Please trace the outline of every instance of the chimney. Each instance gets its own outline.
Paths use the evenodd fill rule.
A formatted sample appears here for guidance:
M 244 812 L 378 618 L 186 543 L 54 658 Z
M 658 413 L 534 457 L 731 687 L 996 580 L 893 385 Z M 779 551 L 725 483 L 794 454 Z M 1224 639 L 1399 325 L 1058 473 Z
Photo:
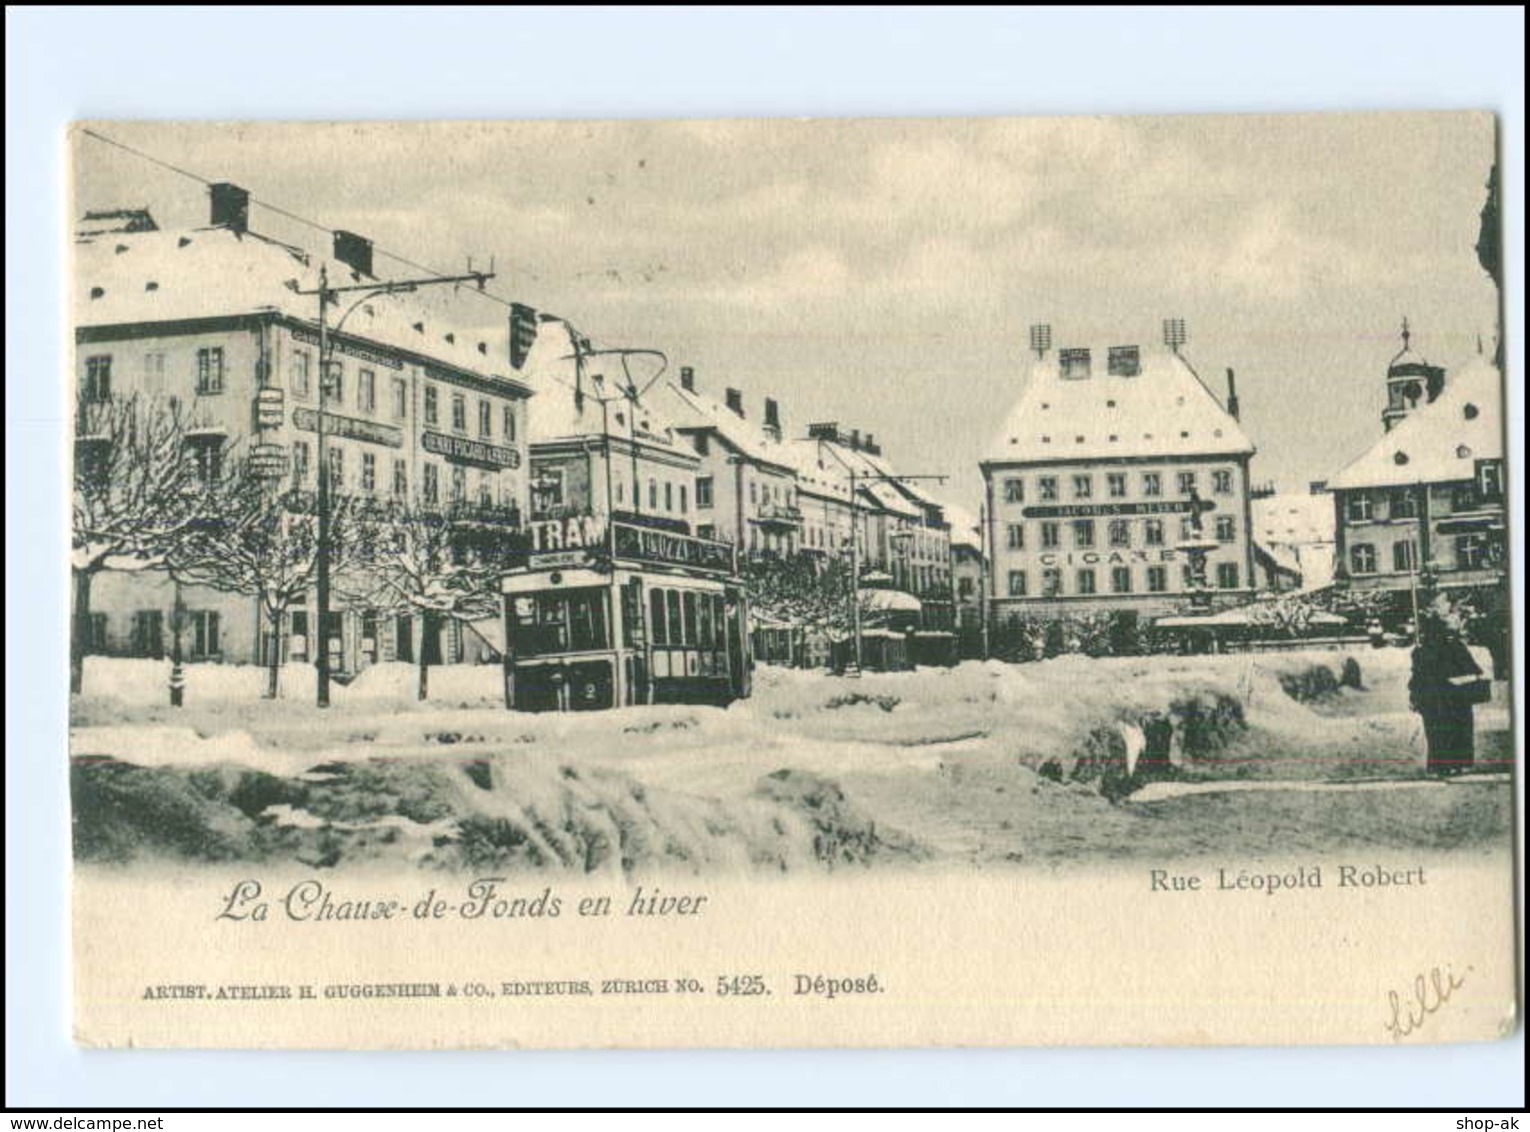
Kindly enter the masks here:
M 334 258 L 347 265 L 360 274 L 373 278 L 373 245 L 371 240 L 349 231 L 336 230 L 333 235 L 333 250 Z
M 688 392 L 695 392 L 695 376 L 693 367 L 683 365 L 680 369 L 680 381 L 682 389 Z
M 849 445 L 852 449 L 859 450 L 861 445 L 860 440 L 860 434 L 858 429 L 851 429 L 849 436 Z
M 1164 318 L 1162 322 L 1164 344 L 1177 355 L 1181 346 L 1188 340 L 1185 320 L 1181 318 Z
M 1314 480 L 1309 482 L 1309 494 L 1318 495 L 1326 493 L 1328 489 L 1328 485 L 1326 480 Z
M 880 450 L 874 440 L 874 435 L 869 432 L 865 435 L 863 447 L 865 451 L 872 455 L 880 455 Z
M 1050 324 L 1033 324 L 1030 328 L 1030 341 L 1032 350 L 1036 353 L 1038 360 L 1043 359 L 1051 346 L 1052 329 Z
M 733 412 L 741 418 L 745 416 L 742 393 L 740 390 L 731 387 L 726 389 L 725 395 L 727 408 Z
M 816 422 L 810 424 L 808 430 L 808 438 L 833 441 L 838 439 L 838 429 L 837 422 Z
M 236 234 L 242 234 L 248 231 L 249 206 L 249 192 L 236 184 L 221 182 L 209 185 L 210 209 L 210 225 L 217 227 L 226 227 Z
M 1226 403 L 1226 412 L 1235 420 L 1240 420 L 1240 409 L 1235 380 L 1235 371 L 1231 366 L 1226 369 L 1228 393 Z
M 776 440 L 780 440 L 782 433 L 778 404 L 773 398 L 765 398 L 764 403 L 764 429 Z

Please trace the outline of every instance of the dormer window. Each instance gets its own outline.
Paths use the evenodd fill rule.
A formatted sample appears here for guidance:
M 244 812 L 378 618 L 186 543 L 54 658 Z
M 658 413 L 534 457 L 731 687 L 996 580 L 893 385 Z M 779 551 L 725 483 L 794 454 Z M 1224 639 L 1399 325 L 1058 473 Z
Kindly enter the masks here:
M 1089 348 L 1068 348 L 1059 351 L 1060 376 L 1065 379 L 1086 379 L 1090 377 L 1091 361 Z
M 1140 355 L 1138 345 L 1110 347 L 1108 354 L 1108 372 L 1110 376 L 1133 377 L 1140 375 Z

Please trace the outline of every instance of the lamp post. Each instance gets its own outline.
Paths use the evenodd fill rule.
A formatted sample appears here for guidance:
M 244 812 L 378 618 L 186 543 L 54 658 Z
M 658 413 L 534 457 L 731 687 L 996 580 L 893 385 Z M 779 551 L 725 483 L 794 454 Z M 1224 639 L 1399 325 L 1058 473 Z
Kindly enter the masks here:
M 317 562 L 316 596 L 318 648 L 316 652 L 317 686 L 316 703 L 321 709 L 330 705 L 330 678 L 328 623 L 330 614 L 330 595 L 331 512 L 329 454 L 326 449 L 327 429 L 327 404 L 335 340 L 347 319 L 369 299 L 385 295 L 414 292 L 423 286 L 475 282 L 481 290 L 493 273 L 473 272 L 456 276 L 434 276 L 421 278 L 330 287 L 325 263 L 320 269 L 318 287 L 311 289 L 297 289 L 296 294 L 317 295 L 319 331 L 319 388 L 316 436 L 318 467 L 318 487 L 316 504 L 318 513 L 316 558 Z M 357 294 L 331 330 L 328 324 L 329 306 L 337 305 L 341 294 Z
M 171 622 L 172 636 L 172 664 L 169 682 L 169 699 L 171 707 L 183 707 L 185 679 L 183 663 L 182 641 L 185 616 L 185 611 L 181 580 L 177 577 L 173 581 L 174 591 Z

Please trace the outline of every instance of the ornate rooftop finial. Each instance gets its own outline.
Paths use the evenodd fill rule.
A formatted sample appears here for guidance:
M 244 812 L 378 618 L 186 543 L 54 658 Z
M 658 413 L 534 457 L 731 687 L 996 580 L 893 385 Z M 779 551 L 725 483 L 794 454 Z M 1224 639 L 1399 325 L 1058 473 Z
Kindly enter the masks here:
M 1404 352 L 1409 349 L 1411 334 L 1407 316 L 1405 315 L 1402 320 L 1401 335 Z

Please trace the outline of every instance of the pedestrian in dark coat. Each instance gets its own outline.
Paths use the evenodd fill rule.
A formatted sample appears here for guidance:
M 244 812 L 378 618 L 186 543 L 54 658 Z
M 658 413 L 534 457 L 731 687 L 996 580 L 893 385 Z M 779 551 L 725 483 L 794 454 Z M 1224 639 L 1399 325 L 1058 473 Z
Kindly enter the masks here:
M 1430 774 L 1455 774 L 1471 768 L 1474 757 L 1474 730 L 1473 709 L 1482 686 L 1482 673 L 1461 637 L 1438 620 L 1430 617 L 1421 624 L 1419 641 L 1412 654 L 1412 673 L 1409 685 L 1411 707 L 1421 715 L 1428 749 L 1427 770 Z

